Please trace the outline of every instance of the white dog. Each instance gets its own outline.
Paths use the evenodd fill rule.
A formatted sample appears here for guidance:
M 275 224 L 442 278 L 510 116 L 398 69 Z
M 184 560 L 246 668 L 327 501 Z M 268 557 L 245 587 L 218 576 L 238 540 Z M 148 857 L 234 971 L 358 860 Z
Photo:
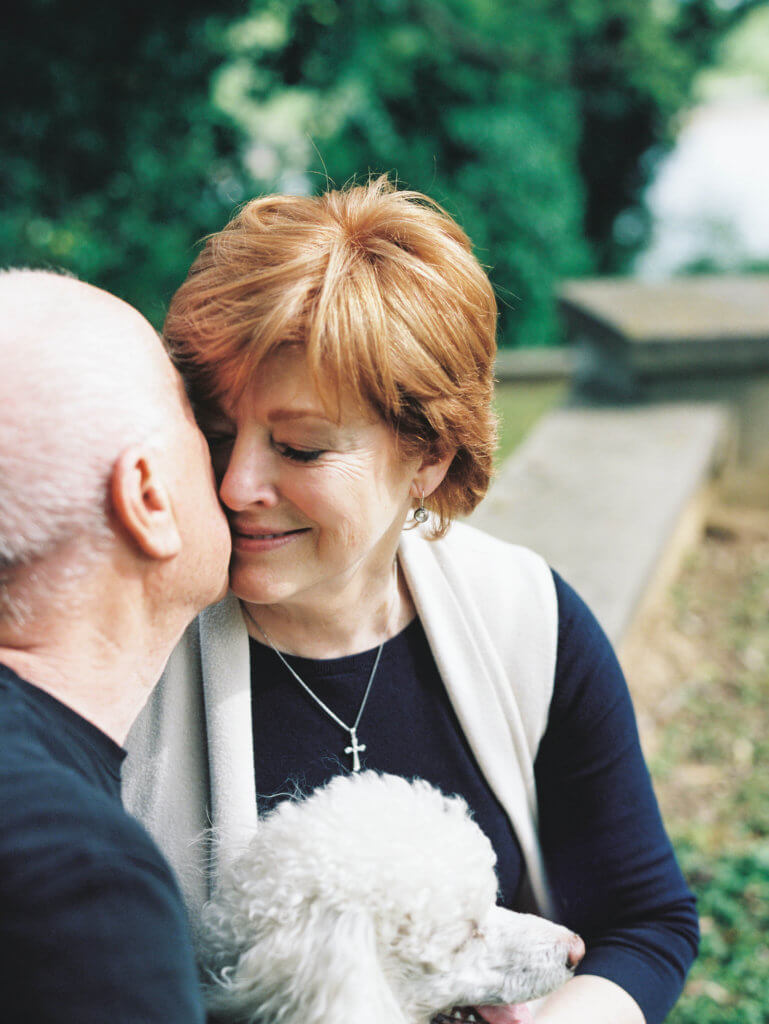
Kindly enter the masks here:
M 567 980 L 584 953 L 583 940 L 566 929 L 537 917 L 496 908 L 495 854 L 488 839 L 473 822 L 463 799 L 446 797 L 429 785 L 371 771 L 336 778 L 305 800 L 286 801 L 262 821 L 249 847 L 226 869 L 219 890 L 203 912 L 205 960 L 211 976 L 210 1005 L 218 1019 L 261 1024 L 423 1024 L 444 1012 L 460 1020 L 481 1018 L 496 1024 L 517 1020 L 516 1004 L 544 995 Z

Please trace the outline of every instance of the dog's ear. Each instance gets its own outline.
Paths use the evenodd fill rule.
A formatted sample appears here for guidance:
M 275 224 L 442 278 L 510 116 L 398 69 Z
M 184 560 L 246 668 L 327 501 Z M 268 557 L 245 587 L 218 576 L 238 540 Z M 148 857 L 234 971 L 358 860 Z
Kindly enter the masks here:
M 329 935 L 323 949 L 317 948 L 310 953 L 310 970 L 315 976 L 311 983 L 316 985 L 322 977 L 316 1015 L 310 1018 L 312 1024 L 362 1024 L 408 1024 L 385 975 L 377 948 L 375 929 L 370 917 L 364 910 L 346 910 L 332 922 Z M 303 1024 L 311 1024 L 305 1015 Z
M 300 928 L 288 929 L 284 920 L 278 928 L 266 928 L 255 943 L 241 955 L 237 963 L 221 972 L 218 981 L 209 991 L 209 1007 L 218 1019 L 244 1021 L 262 1024 L 278 1020 L 283 1024 L 394 1024 L 408 1024 L 384 975 L 377 953 L 374 926 L 365 910 L 334 911 L 316 907 L 310 909 Z

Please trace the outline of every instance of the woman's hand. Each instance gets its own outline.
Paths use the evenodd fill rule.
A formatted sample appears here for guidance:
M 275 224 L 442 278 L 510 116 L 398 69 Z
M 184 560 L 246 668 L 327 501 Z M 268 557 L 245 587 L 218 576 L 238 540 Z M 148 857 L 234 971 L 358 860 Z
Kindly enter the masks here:
M 591 975 L 580 975 L 570 980 L 561 988 L 536 1004 L 533 1009 L 532 1024 L 645 1024 L 644 1016 L 635 1000 L 623 989 L 612 981 Z
M 479 1011 L 487 1024 L 534 1024 L 534 1018 L 531 1010 L 527 1004 L 519 1004 L 521 1005 L 496 1007 L 492 1006 L 485 1006 Z

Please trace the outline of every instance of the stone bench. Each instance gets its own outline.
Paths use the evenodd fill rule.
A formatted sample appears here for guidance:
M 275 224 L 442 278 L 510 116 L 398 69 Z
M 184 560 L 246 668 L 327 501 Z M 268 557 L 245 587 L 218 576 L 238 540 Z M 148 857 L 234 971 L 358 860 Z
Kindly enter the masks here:
M 694 540 L 704 517 L 703 491 L 724 456 L 729 436 L 729 415 L 723 404 L 679 403 L 596 408 L 565 407 L 545 415 L 501 469 L 486 499 L 470 518 L 472 524 L 505 540 L 526 545 L 540 552 L 588 602 L 612 641 L 619 644 L 649 588 L 670 578 L 685 547 Z
M 769 274 L 735 276 L 695 276 L 656 283 L 631 279 L 590 279 L 565 282 L 559 290 L 559 309 L 566 336 L 575 351 L 575 385 L 582 393 L 618 399 L 677 396 L 683 386 L 691 397 L 707 397 L 709 387 L 727 377 L 744 380 L 769 375 Z

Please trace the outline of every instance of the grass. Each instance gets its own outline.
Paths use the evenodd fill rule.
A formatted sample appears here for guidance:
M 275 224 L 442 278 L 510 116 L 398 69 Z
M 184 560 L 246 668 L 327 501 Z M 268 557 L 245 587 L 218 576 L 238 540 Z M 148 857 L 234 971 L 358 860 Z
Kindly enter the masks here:
M 508 457 L 520 443 L 537 420 L 546 412 L 557 405 L 565 396 L 568 386 L 565 382 L 555 381 L 535 381 L 531 382 L 502 383 L 497 386 L 495 398 L 495 406 L 500 419 L 500 435 L 496 458 L 497 465 Z
M 693 840 L 679 840 L 677 848 L 682 867 L 698 896 L 702 935 L 700 956 L 692 971 L 683 997 L 667 1019 L 668 1024 L 765 1024 L 769 1018 L 769 947 L 766 942 L 769 929 L 769 844 L 760 842 L 743 844 L 735 850 L 724 849 L 715 854 Z
M 712 527 L 672 590 L 664 610 L 627 667 L 631 685 L 653 733 L 649 762 L 663 811 L 683 869 L 698 899 L 702 935 L 700 955 L 691 972 L 683 995 L 666 1024 L 769 1024 L 769 514 L 765 516 L 758 534 L 733 525 Z M 560 383 L 538 382 L 499 385 L 495 399 L 500 421 L 499 465 L 520 443 L 539 417 L 562 401 L 566 388 Z
M 686 876 L 698 897 L 702 932 L 701 951 L 680 1001 L 667 1019 L 668 1024 L 766 1024 L 769 1019 L 769 730 L 769 518 L 762 535 L 743 537 L 734 531 L 712 530 L 684 571 L 668 601 L 668 622 L 659 622 L 646 641 L 668 652 L 668 678 L 649 681 L 656 695 L 649 703 L 657 717 L 650 763 L 666 821 Z M 635 685 L 644 677 L 640 670 Z

